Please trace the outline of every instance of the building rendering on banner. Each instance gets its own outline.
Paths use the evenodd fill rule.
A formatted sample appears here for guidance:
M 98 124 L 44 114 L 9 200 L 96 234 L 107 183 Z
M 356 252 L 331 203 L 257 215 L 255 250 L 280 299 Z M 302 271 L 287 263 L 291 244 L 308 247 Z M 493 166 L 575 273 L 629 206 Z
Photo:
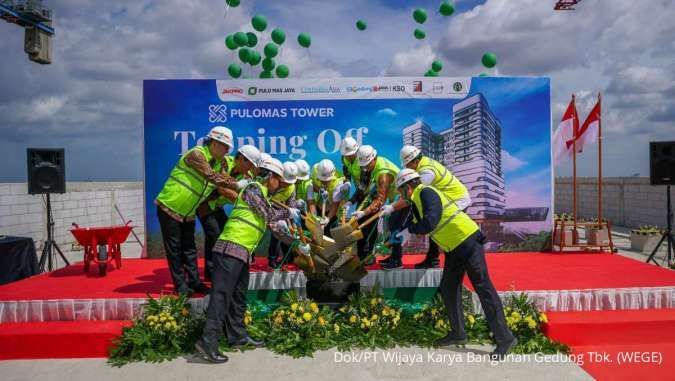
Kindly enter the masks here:
M 501 157 L 501 124 L 491 111 L 487 102 L 482 94 L 477 94 L 454 105 L 452 111 L 452 128 L 436 133 L 424 122 L 419 121 L 403 129 L 403 143 L 416 146 L 426 155 L 442 163 L 461 179 L 469 190 L 473 203 L 466 211 L 480 223 L 483 231 L 489 234 L 500 234 L 502 221 L 505 210 L 505 193 Z

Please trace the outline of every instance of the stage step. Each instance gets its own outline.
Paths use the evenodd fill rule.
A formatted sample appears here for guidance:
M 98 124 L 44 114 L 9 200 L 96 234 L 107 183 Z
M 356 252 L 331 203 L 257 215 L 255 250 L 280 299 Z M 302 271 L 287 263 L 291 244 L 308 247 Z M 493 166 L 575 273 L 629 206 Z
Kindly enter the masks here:
M 610 344 L 635 344 L 662 343 L 666 342 L 675 343 L 675 309 L 650 309 L 646 310 L 628 310 L 573 312 L 547 312 L 549 322 L 544 329 L 546 335 L 554 339 L 572 346 Z
M 107 357 L 112 340 L 120 336 L 123 327 L 131 325 L 131 321 L 123 320 L 114 320 L 110 321 L 70 321 L 18 323 L 12 323 L 0 324 L 0 359 L 6 360 L 11 359 L 83 358 Z

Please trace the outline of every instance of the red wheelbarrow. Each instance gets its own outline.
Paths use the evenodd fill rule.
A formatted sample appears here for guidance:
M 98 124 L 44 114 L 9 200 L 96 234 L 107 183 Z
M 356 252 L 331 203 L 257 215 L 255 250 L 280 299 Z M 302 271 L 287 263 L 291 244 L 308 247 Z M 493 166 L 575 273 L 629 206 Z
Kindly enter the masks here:
M 121 253 L 120 244 L 126 241 L 133 227 L 130 220 L 124 225 L 105 227 L 81 227 L 73 223 L 74 228 L 70 230 L 78 243 L 84 247 L 84 272 L 88 273 L 92 261 L 98 265 L 100 276 L 106 275 L 108 264 L 114 260 L 117 269 L 121 268 Z

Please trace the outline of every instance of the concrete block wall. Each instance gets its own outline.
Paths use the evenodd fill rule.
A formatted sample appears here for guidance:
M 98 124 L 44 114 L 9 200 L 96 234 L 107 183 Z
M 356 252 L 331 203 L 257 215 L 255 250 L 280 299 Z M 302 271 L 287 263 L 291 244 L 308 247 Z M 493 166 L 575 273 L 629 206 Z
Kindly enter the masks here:
M 131 220 L 137 235 L 144 243 L 143 182 L 68 182 L 66 186 L 67 192 L 63 194 L 51 194 L 53 218 L 55 225 L 55 240 L 69 260 L 81 260 L 82 250 L 73 250 L 75 240 L 69 230 L 73 222 L 81 226 L 106 226 L 123 224 L 114 207 L 116 203 L 126 220 Z M 0 183 L 0 235 L 25 236 L 33 238 L 39 255 L 46 236 L 46 205 L 41 195 L 27 195 L 27 183 Z M 142 250 L 131 234 L 122 248 L 122 252 L 125 257 L 139 257 Z
M 603 218 L 607 218 L 613 225 L 634 228 L 644 225 L 655 225 L 665 229 L 666 223 L 666 186 L 653 186 L 649 184 L 649 177 L 609 177 L 603 179 Z M 585 218 L 597 218 L 597 178 L 585 178 L 577 178 L 577 206 L 578 216 Z M 572 213 L 572 179 L 568 177 L 560 177 L 555 179 L 555 213 Z M 675 189 L 671 189 L 671 200 L 675 203 Z

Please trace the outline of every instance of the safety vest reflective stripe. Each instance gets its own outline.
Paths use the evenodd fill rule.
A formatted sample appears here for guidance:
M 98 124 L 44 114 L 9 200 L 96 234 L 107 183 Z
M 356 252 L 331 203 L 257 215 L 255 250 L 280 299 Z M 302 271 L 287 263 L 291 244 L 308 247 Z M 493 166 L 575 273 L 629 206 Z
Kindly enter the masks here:
M 257 226 L 250 222 L 240 217 L 236 216 L 232 217 L 231 218 L 231 219 L 240 221 L 254 228 L 263 234 L 266 232 Z
M 286 202 L 292 197 L 295 191 L 295 184 L 290 184 L 290 185 L 278 192 L 272 195 L 271 199 L 274 201 L 285 203 Z
M 379 156 L 376 159 L 376 163 L 371 177 L 369 187 L 371 190 L 377 188 L 378 180 L 381 175 L 388 174 L 392 176 L 392 180 L 389 188 L 387 192 L 387 197 L 391 202 L 397 194 L 394 179 L 398 172 L 399 172 L 399 168 L 393 163 L 389 160 L 383 157 Z
M 187 184 L 178 178 L 173 175 L 171 175 L 170 173 L 169 178 L 174 180 L 176 182 L 184 187 L 196 196 L 201 197 L 202 195 L 200 192 L 194 189 L 188 184 Z
M 254 182 L 241 190 L 237 198 L 233 209 L 228 220 L 219 237 L 219 240 L 232 242 L 245 248 L 249 254 L 253 252 L 261 241 L 266 229 L 266 222 L 263 216 L 261 216 L 254 212 L 241 196 L 245 193 L 249 191 L 249 187 L 255 186 L 259 188 L 265 200 L 269 200 L 268 189 L 259 183 Z
M 189 168 L 185 167 L 179 162 L 176 166 L 175 168 L 176 170 L 184 173 L 190 176 L 194 179 L 201 182 L 205 179 L 193 170 Z
M 468 191 L 462 182 L 448 170 L 444 165 L 439 162 L 424 156 L 421 160 L 416 170 L 419 174 L 426 170 L 430 170 L 434 172 L 435 175 L 434 180 L 430 185 L 449 197 L 450 199 L 455 200 L 468 196 Z
M 359 163 L 357 159 L 354 159 L 350 164 L 345 157 L 342 157 L 342 163 L 351 178 L 350 180 L 357 186 L 359 185 L 361 171 Z

